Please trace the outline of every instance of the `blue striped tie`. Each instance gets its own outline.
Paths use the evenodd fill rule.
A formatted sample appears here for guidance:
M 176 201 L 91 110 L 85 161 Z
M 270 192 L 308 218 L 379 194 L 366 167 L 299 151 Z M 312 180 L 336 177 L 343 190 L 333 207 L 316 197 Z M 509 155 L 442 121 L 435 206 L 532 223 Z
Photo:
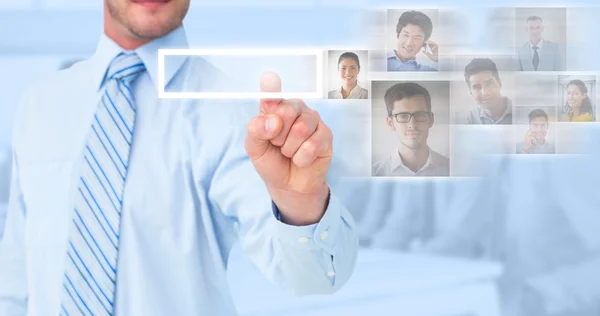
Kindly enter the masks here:
M 97 108 L 89 134 L 85 150 L 82 173 L 79 182 L 75 200 L 75 207 L 70 231 L 63 286 L 62 315 L 112 315 L 114 311 L 120 219 L 122 207 L 123 193 L 127 171 L 136 111 L 130 82 L 146 69 L 136 54 L 121 54 L 111 62 L 107 74 L 106 89 Z

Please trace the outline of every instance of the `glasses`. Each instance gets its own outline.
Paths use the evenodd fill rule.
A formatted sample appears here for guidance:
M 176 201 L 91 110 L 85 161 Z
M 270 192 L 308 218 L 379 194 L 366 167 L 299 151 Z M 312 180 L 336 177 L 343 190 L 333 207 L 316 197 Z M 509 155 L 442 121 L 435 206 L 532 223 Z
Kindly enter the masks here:
M 427 111 L 420 111 L 412 113 L 408 112 L 404 112 L 393 114 L 390 116 L 395 118 L 396 122 L 401 123 L 405 123 L 409 122 L 413 117 L 416 122 L 425 122 L 429 120 L 431 112 Z

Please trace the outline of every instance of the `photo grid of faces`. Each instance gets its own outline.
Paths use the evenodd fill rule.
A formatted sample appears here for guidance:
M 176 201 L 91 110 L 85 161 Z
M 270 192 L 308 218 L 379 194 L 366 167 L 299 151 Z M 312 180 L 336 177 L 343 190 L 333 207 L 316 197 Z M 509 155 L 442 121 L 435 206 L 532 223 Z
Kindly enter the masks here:
M 580 127 L 596 120 L 597 78 L 596 73 L 577 71 L 576 63 L 567 53 L 567 34 L 571 34 L 567 20 L 567 8 L 545 7 L 541 8 L 498 8 L 492 13 L 496 18 L 485 22 L 485 32 L 476 32 L 467 39 L 451 35 L 466 27 L 456 22 L 457 18 L 452 10 L 434 9 L 387 9 L 383 14 L 386 21 L 379 26 L 375 49 L 339 49 L 327 51 L 325 98 L 359 103 L 369 109 L 370 170 L 365 170 L 364 176 L 379 177 L 463 177 L 483 175 L 480 166 L 483 156 L 511 154 L 540 157 L 552 157 L 557 154 L 585 153 L 585 134 Z

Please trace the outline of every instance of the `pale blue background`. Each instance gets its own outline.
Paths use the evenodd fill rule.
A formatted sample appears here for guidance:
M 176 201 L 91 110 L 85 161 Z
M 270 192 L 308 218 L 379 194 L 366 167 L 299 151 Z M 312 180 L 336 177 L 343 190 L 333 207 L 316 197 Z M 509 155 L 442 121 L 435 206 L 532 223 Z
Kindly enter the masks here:
M 259 48 L 274 47 L 289 48 L 350 47 L 363 46 L 371 41 L 364 14 L 387 8 L 402 8 L 398 1 L 336 0 L 288 0 L 284 1 L 266 0 L 229 0 L 223 1 L 193 0 L 191 9 L 185 22 L 192 46 L 210 48 Z M 37 77 L 54 69 L 65 59 L 88 57 L 94 50 L 102 24 L 101 0 L 25 0 L 15 1 L 1 0 L 0 5 L 0 68 L 5 75 L 0 79 L 0 142 L 8 142 L 11 127 L 10 120 L 14 111 L 14 105 L 29 82 Z M 490 34 L 491 30 L 484 26 L 491 12 L 489 8 L 494 2 L 464 1 L 428 1 L 420 1 L 422 7 L 461 8 L 460 16 L 468 18 L 468 33 L 458 35 L 462 42 L 466 36 L 478 51 L 487 51 L 501 48 Z M 597 57 L 600 49 L 594 30 L 589 29 L 583 34 L 566 34 L 577 38 L 578 42 L 570 42 L 566 53 L 574 59 L 573 70 L 600 70 L 600 64 Z M 575 28 L 588 27 L 595 24 L 600 9 L 577 9 L 578 17 L 569 19 L 569 23 Z M 530 0 L 525 5 L 558 6 L 596 6 L 595 0 L 563 1 Z M 521 1 L 509 0 L 497 3 L 505 7 L 512 5 L 524 5 Z M 589 39 L 586 43 L 578 40 L 583 38 Z
M 332 185 L 356 216 L 362 245 L 396 251 L 409 252 L 416 247 L 412 240 L 409 245 L 401 237 L 404 224 L 419 220 L 425 231 L 427 218 L 435 222 L 428 232 L 443 238 L 445 232 L 477 231 L 482 222 L 463 220 L 471 212 L 492 216 L 502 210 L 512 212 L 512 223 L 522 227 L 539 224 L 542 219 L 526 216 L 531 209 L 554 208 L 571 215 L 574 229 L 590 252 L 597 255 L 600 251 L 600 217 L 598 193 L 600 129 L 595 123 L 582 126 L 573 135 L 573 150 L 587 152 L 595 155 L 552 158 L 503 156 L 487 169 L 489 177 L 481 180 L 452 179 L 441 181 L 416 181 L 379 182 L 339 180 L 336 175 L 359 175 L 368 173 L 370 138 L 368 130 L 369 103 L 356 103 L 347 105 L 322 101 L 308 103 L 321 111 L 324 118 L 334 131 L 337 164 L 331 169 Z M 403 8 L 398 1 L 336 0 L 219 0 L 192 1 L 193 6 L 186 20 L 186 29 L 192 48 L 294 48 L 351 49 L 371 44 L 373 29 L 369 27 L 370 18 L 387 8 Z M 8 190 L 11 128 L 16 104 L 27 86 L 40 77 L 55 70 L 67 61 L 87 57 L 94 51 L 102 23 L 101 0 L 0 0 L 0 203 L 5 203 Z M 456 35 L 456 42 L 486 52 L 506 49 L 505 44 L 490 35 L 503 32 L 487 26 L 494 2 L 464 1 L 419 1 L 423 8 L 460 8 L 456 15 L 461 17 L 460 33 Z M 580 71 L 600 71 L 600 46 L 597 39 L 599 8 L 577 8 L 568 13 L 567 50 L 568 68 Z M 451 251 L 452 256 L 493 259 L 513 271 L 519 271 L 520 264 L 509 266 L 494 254 L 496 248 L 465 247 Z M 596 6 L 598 0 L 560 1 L 528 0 L 526 6 Z M 245 302 L 257 294 L 234 283 L 232 290 Z M 232 265 L 238 273 L 253 270 L 240 255 Z M 550 236 L 564 227 L 565 223 L 550 221 L 543 231 Z M 365 295 L 379 283 L 390 280 L 366 280 L 363 286 Z M 571 240 L 559 240 L 552 246 L 572 249 Z M 504 7 L 524 4 L 518 0 L 495 1 Z M 465 234 L 467 243 L 477 241 L 477 235 Z M 496 221 L 492 228 L 500 229 L 509 222 Z M 528 235 L 525 227 L 525 240 L 536 240 L 538 233 Z M 600 293 L 600 280 L 597 287 L 589 288 L 589 293 Z M 410 310 L 398 310 L 393 313 L 412 315 Z M 581 197 L 581 203 L 575 203 L 572 196 Z M 435 236 L 419 236 L 422 242 Z M 511 244 L 501 244 L 510 251 Z M 275 296 L 269 304 L 277 305 Z M 323 302 L 323 309 L 333 308 Z M 405 2 L 414 8 L 416 3 Z M 475 296 L 464 300 L 478 300 Z M 414 210 L 420 216 L 410 215 Z M 276 292 L 269 295 L 284 295 Z

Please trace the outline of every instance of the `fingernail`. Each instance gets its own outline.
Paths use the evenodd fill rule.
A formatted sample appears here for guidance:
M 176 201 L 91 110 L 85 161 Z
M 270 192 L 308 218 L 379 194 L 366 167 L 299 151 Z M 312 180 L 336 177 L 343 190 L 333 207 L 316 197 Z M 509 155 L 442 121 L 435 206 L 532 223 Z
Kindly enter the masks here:
M 265 128 L 268 133 L 269 131 L 269 133 L 274 131 L 276 127 L 276 122 L 275 118 L 271 117 L 268 117 L 265 124 Z
M 255 133 L 262 129 L 260 119 L 255 117 L 256 118 L 252 119 L 248 125 L 249 134 L 250 133 Z

